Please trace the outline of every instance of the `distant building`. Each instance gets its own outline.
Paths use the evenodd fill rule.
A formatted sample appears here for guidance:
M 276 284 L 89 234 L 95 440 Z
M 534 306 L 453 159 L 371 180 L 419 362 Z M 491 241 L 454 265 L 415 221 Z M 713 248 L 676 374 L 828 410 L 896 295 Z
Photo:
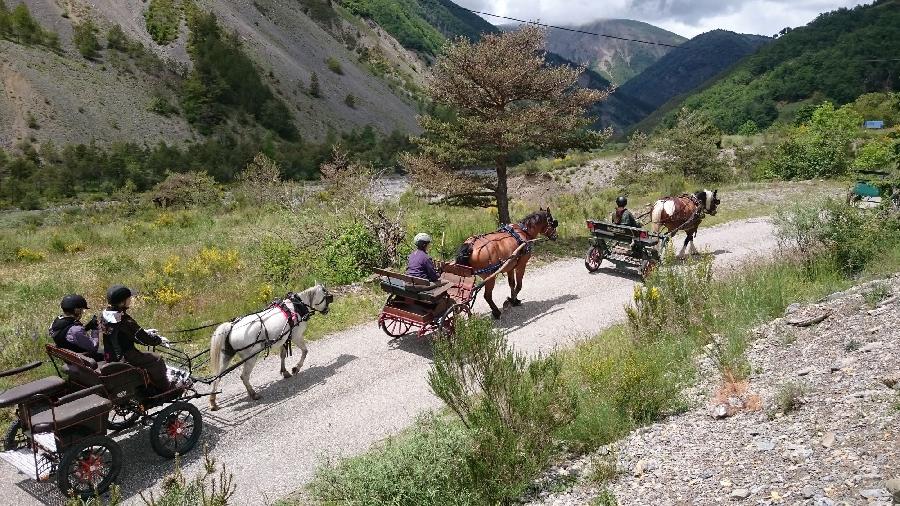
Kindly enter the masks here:
M 864 128 L 869 129 L 883 129 L 884 127 L 884 121 L 882 120 L 871 120 L 869 121 L 865 121 L 864 124 Z

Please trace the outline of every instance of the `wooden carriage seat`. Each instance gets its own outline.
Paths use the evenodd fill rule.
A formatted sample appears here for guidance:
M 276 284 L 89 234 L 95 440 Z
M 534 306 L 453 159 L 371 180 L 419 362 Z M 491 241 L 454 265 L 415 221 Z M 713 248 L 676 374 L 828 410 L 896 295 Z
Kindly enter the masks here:
M 61 430 L 77 425 L 83 425 L 97 427 L 103 427 L 107 416 L 112 407 L 110 400 L 97 394 L 102 393 L 102 387 L 98 386 L 71 394 L 60 399 L 56 406 L 51 409 L 38 413 L 31 417 L 31 425 L 34 433 L 41 433 Z
M 138 388 L 145 387 L 148 383 L 146 374 L 143 370 L 123 362 L 98 362 L 87 356 L 62 349 L 52 345 L 47 345 L 47 351 L 50 356 L 58 358 L 64 363 L 63 369 L 66 373 L 70 381 L 81 387 L 103 386 L 109 398 L 115 400 L 130 397 Z
M 54 397 L 65 389 L 65 380 L 56 376 L 43 378 L 26 384 L 21 385 L 0 393 L 0 408 L 10 407 L 21 403 L 36 395 L 41 394 L 50 397 Z

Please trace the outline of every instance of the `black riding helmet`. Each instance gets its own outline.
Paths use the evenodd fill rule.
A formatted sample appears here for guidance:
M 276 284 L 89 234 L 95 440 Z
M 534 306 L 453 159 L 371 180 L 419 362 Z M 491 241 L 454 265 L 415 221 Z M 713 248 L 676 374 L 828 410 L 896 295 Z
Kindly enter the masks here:
M 624 196 L 618 196 L 616 200 L 616 205 L 619 207 L 626 207 L 628 202 L 626 197 Z
M 117 306 L 125 302 L 128 298 L 132 296 L 132 291 L 127 287 L 123 285 L 112 285 L 107 291 L 106 297 L 107 301 L 110 306 Z
M 64 296 L 60 304 L 61 309 L 65 312 L 69 312 L 73 311 L 77 309 L 89 309 L 86 299 L 83 296 L 75 294 L 72 294 Z

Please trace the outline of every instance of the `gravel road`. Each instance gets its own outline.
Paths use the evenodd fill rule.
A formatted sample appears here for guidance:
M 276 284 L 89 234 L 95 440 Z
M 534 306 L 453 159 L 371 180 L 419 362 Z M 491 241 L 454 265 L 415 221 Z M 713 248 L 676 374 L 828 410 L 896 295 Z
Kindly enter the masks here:
M 234 474 L 238 488 L 234 504 L 268 504 L 306 484 L 322 459 L 362 453 L 374 443 L 409 426 L 419 413 L 442 406 L 427 387 L 426 374 L 430 365 L 430 345 L 410 337 L 393 349 L 373 322 L 312 342 L 307 364 L 297 376 L 283 381 L 278 374 L 277 357 L 273 356 L 258 365 L 252 379 L 263 399 L 250 404 L 236 373 L 223 382 L 223 393 L 219 398 L 221 410 L 211 414 L 201 400 L 205 424 L 202 442 Z M 623 306 L 630 298 L 635 278 L 604 270 L 591 276 L 580 259 L 563 259 L 527 273 L 520 296 L 524 305 L 506 311 L 498 325 L 508 330 L 510 343 L 530 353 L 546 351 L 594 334 L 623 318 Z M 772 252 L 776 246 L 770 223 L 763 219 L 750 219 L 701 230 L 696 242 L 699 249 L 715 253 L 717 268 L 725 269 Z M 173 465 L 151 452 L 146 431 L 132 431 L 120 437 L 126 459 L 119 481 L 127 501 L 141 504 L 138 491 L 155 486 Z M 51 482 L 34 484 L 4 465 L 0 467 L 0 496 L 3 504 L 62 504 L 62 499 Z M 202 467 L 202 451 L 194 451 L 182 461 L 190 476 Z M 494 293 L 498 303 L 505 299 L 509 289 L 504 282 Z M 487 313 L 486 304 L 480 300 L 475 310 Z

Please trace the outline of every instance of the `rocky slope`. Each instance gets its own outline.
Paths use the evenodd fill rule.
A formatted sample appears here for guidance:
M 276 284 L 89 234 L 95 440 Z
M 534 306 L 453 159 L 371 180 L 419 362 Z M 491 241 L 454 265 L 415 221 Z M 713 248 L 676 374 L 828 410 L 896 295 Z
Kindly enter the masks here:
M 577 63 L 589 66 L 614 84 L 619 85 L 641 72 L 670 51 L 672 48 L 664 46 L 631 42 L 588 34 L 556 30 L 549 30 L 548 35 L 548 50 Z M 621 19 L 602 19 L 587 24 L 570 27 L 581 31 L 606 34 L 624 38 L 644 40 L 672 45 L 682 44 L 685 38 L 655 26 L 637 21 Z
M 740 396 L 718 396 L 725 409 L 717 410 L 711 393 L 720 387 L 711 363 L 701 362 L 701 377 L 709 379 L 687 393 L 695 407 L 680 415 L 638 431 L 596 454 L 562 462 L 540 480 L 545 489 L 530 504 L 550 505 L 609 504 L 613 494 L 621 505 L 794 504 L 817 506 L 869 504 L 878 505 L 900 504 L 900 367 L 896 358 L 900 355 L 900 275 L 887 280 L 870 283 L 830 296 L 817 304 L 791 306 L 785 316 L 758 328 L 747 354 L 755 372 Z M 802 328 L 791 324 L 811 321 L 826 316 L 823 322 Z M 550 493 L 565 484 L 578 483 L 566 492 Z M 797 402 L 791 409 L 783 410 L 787 397 Z M 599 472 L 612 481 L 593 479 Z M 719 418 L 723 411 L 734 416 Z
M 149 111 L 153 91 L 167 86 L 167 78 L 130 66 L 117 65 L 111 50 L 102 49 L 97 59 L 85 60 L 73 46 L 73 26 L 90 18 L 98 27 L 98 38 L 104 47 L 106 30 L 117 23 L 129 38 L 137 41 L 167 64 L 167 70 L 184 73 L 191 63 L 186 51 L 187 30 L 182 20 L 178 39 L 165 46 L 155 44 L 147 31 L 143 16 L 148 4 L 141 0 L 9 0 L 9 8 L 24 2 L 40 25 L 60 35 L 61 52 L 0 40 L 0 147 L 9 148 L 26 139 L 39 143 L 52 139 L 56 144 L 123 141 L 154 143 L 161 140 L 177 142 L 194 136 L 185 121 L 176 115 L 166 117 Z M 214 12 L 227 32 L 236 32 L 268 82 L 291 111 L 304 139 L 321 139 L 328 130 L 341 131 L 372 125 L 382 132 L 415 130 L 416 107 L 402 81 L 421 83 L 424 63 L 376 25 L 350 16 L 343 18 L 336 15 L 326 23 L 310 18 L 297 3 L 280 0 L 197 0 L 200 7 Z M 378 77 L 366 67 L 359 56 L 364 47 L 377 53 L 390 70 Z M 320 99 L 302 92 L 316 72 L 322 91 Z M 338 73 L 329 68 L 329 58 L 341 65 Z M 356 99 L 352 108 L 345 103 L 348 94 Z

